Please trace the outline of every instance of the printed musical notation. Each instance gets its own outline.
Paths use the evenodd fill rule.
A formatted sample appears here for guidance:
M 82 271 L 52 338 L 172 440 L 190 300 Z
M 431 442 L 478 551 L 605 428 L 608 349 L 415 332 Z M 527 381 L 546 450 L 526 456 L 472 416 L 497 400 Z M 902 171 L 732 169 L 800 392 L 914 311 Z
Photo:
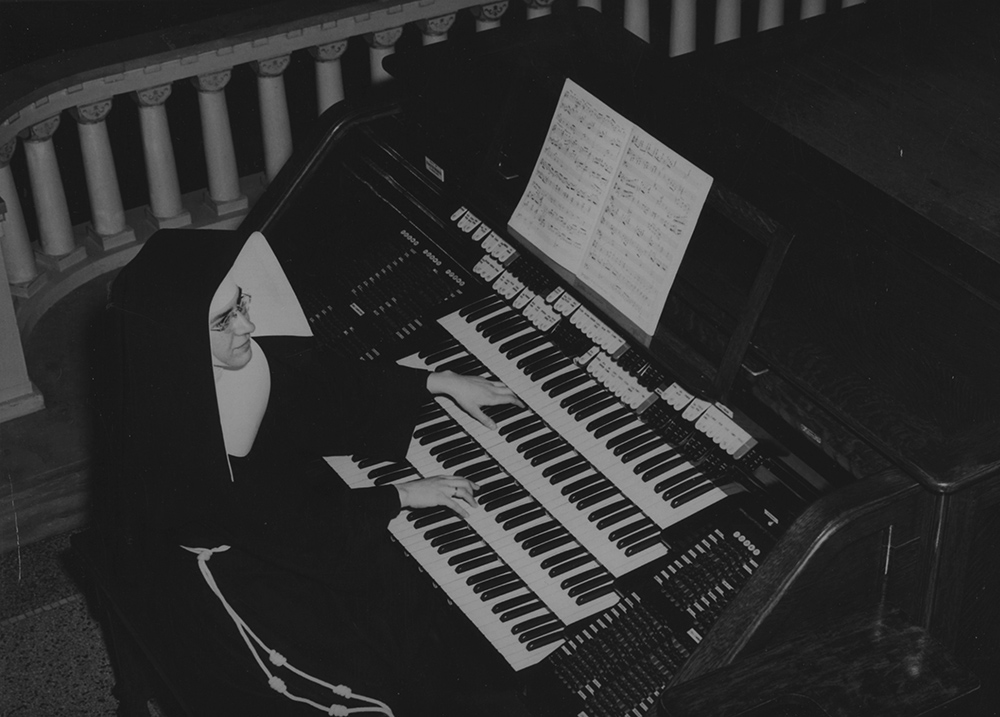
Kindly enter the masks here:
M 571 81 L 566 81 L 543 148 L 527 186 L 508 227 L 579 277 L 648 334 L 653 333 L 713 180 L 710 176 Z

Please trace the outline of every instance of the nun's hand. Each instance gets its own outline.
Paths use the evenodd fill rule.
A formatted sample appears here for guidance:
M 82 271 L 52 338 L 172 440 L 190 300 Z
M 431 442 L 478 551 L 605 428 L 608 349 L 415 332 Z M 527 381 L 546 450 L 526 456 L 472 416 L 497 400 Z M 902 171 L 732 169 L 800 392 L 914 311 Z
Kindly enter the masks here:
M 474 493 L 477 488 L 476 484 L 460 477 L 432 477 L 404 483 L 396 484 L 401 506 L 405 508 L 425 508 L 439 506 L 449 507 L 464 518 L 469 518 L 467 506 L 475 506 Z
M 467 413 L 488 428 L 495 429 L 497 425 L 482 411 L 482 407 L 508 404 L 524 405 L 511 389 L 501 382 L 476 376 L 465 376 L 449 371 L 430 373 L 427 380 L 427 387 L 431 394 L 448 396 Z

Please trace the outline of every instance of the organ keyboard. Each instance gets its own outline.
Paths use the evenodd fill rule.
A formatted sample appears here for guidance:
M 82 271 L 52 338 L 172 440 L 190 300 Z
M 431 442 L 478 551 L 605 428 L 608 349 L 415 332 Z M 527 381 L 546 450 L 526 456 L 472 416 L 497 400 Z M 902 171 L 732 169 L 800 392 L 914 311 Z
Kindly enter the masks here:
M 740 114 L 728 105 L 700 109 L 701 89 L 675 94 L 690 109 L 647 127 L 697 164 L 700 152 L 713 157 L 716 181 L 655 335 L 646 337 L 557 267 L 518 243 L 504 228 L 527 177 L 567 69 L 539 71 L 568 61 L 585 78 L 595 71 L 587 57 L 610 63 L 611 81 L 586 80 L 611 104 L 643 51 L 624 41 L 621 58 L 594 52 L 591 25 L 573 21 L 562 35 L 546 34 L 544 49 L 531 44 L 530 72 L 520 62 L 525 46 L 482 37 L 483 52 L 457 64 L 447 53 L 410 95 L 388 104 L 329 113 L 313 143 L 300 147 L 242 225 L 267 235 L 303 305 L 319 345 L 343 356 L 487 376 L 507 383 L 525 405 L 489 409 L 497 429 L 489 430 L 443 399 L 428 402 L 403 463 L 363 455 L 330 457 L 327 462 L 348 484 L 359 489 L 440 474 L 462 475 L 478 484 L 477 507 L 467 522 L 442 509 L 402 513 L 389 527 L 396 540 L 483 636 L 481 647 L 499 652 L 524 683 L 528 709 L 539 715 L 605 717 L 653 714 L 661 691 L 782 640 L 793 625 L 823 625 L 829 613 L 861 609 L 891 598 L 915 616 L 926 612 L 921 530 L 942 513 L 899 466 L 907 461 L 870 427 L 841 417 L 807 380 L 792 382 L 766 361 L 768 333 L 757 328 L 790 241 L 786 221 L 800 230 L 818 199 L 799 175 L 767 156 L 756 163 L 788 194 L 772 201 L 745 177 Z M 456 93 L 438 75 L 466 62 L 478 73 Z M 803 364 L 818 372 L 823 367 L 804 349 Z M 771 311 L 792 311 L 783 295 Z M 715 152 L 719 136 L 734 145 Z M 778 156 L 798 156 L 799 144 Z

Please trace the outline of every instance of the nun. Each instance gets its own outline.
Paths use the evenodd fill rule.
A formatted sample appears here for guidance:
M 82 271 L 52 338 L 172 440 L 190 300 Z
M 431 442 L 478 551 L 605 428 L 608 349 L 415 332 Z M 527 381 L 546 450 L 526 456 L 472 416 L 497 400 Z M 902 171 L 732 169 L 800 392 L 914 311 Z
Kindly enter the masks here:
M 475 484 L 453 476 L 430 477 L 398 486 L 349 489 L 322 458 L 331 455 L 362 454 L 398 460 L 404 458 L 420 408 L 436 394 L 448 396 L 464 410 L 490 427 L 482 407 L 519 402 L 505 385 L 480 378 L 332 358 L 316 350 L 308 322 L 273 251 L 262 235 L 223 231 L 163 230 L 153 236 L 113 282 L 106 312 L 101 416 L 108 449 L 96 513 L 121 571 L 148 585 L 145 609 L 165 645 L 159 656 L 186 709 L 197 715 L 393 714 L 398 717 L 461 714 L 461 695 L 485 688 L 452 653 L 439 599 L 389 538 L 386 524 L 402 510 L 443 505 L 463 515 L 475 509 Z

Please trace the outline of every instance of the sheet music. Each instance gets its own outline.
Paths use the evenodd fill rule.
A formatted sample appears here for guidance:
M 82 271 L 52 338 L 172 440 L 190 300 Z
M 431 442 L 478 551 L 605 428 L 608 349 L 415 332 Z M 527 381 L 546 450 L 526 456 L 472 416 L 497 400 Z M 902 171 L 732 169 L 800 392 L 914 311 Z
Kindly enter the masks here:
M 633 125 L 572 81 L 566 80 L 544 144 L 524 194 L 509 223 L 511 229 L 537 246 L 555 261 L 574 273 L 579 267 L 580 259 L 602 209 Z
M 567 78 L 542 149 L 526 189 L 510 221 L 509 228 L 577 276 L 644 331 L 653 333 L 712 183 L 710 176 Z
M 578 273 L 579 278 L 603 296 L 648 334 L 654 331 L 711 185 L 712 178 L 640 128 L 635 126 Z

